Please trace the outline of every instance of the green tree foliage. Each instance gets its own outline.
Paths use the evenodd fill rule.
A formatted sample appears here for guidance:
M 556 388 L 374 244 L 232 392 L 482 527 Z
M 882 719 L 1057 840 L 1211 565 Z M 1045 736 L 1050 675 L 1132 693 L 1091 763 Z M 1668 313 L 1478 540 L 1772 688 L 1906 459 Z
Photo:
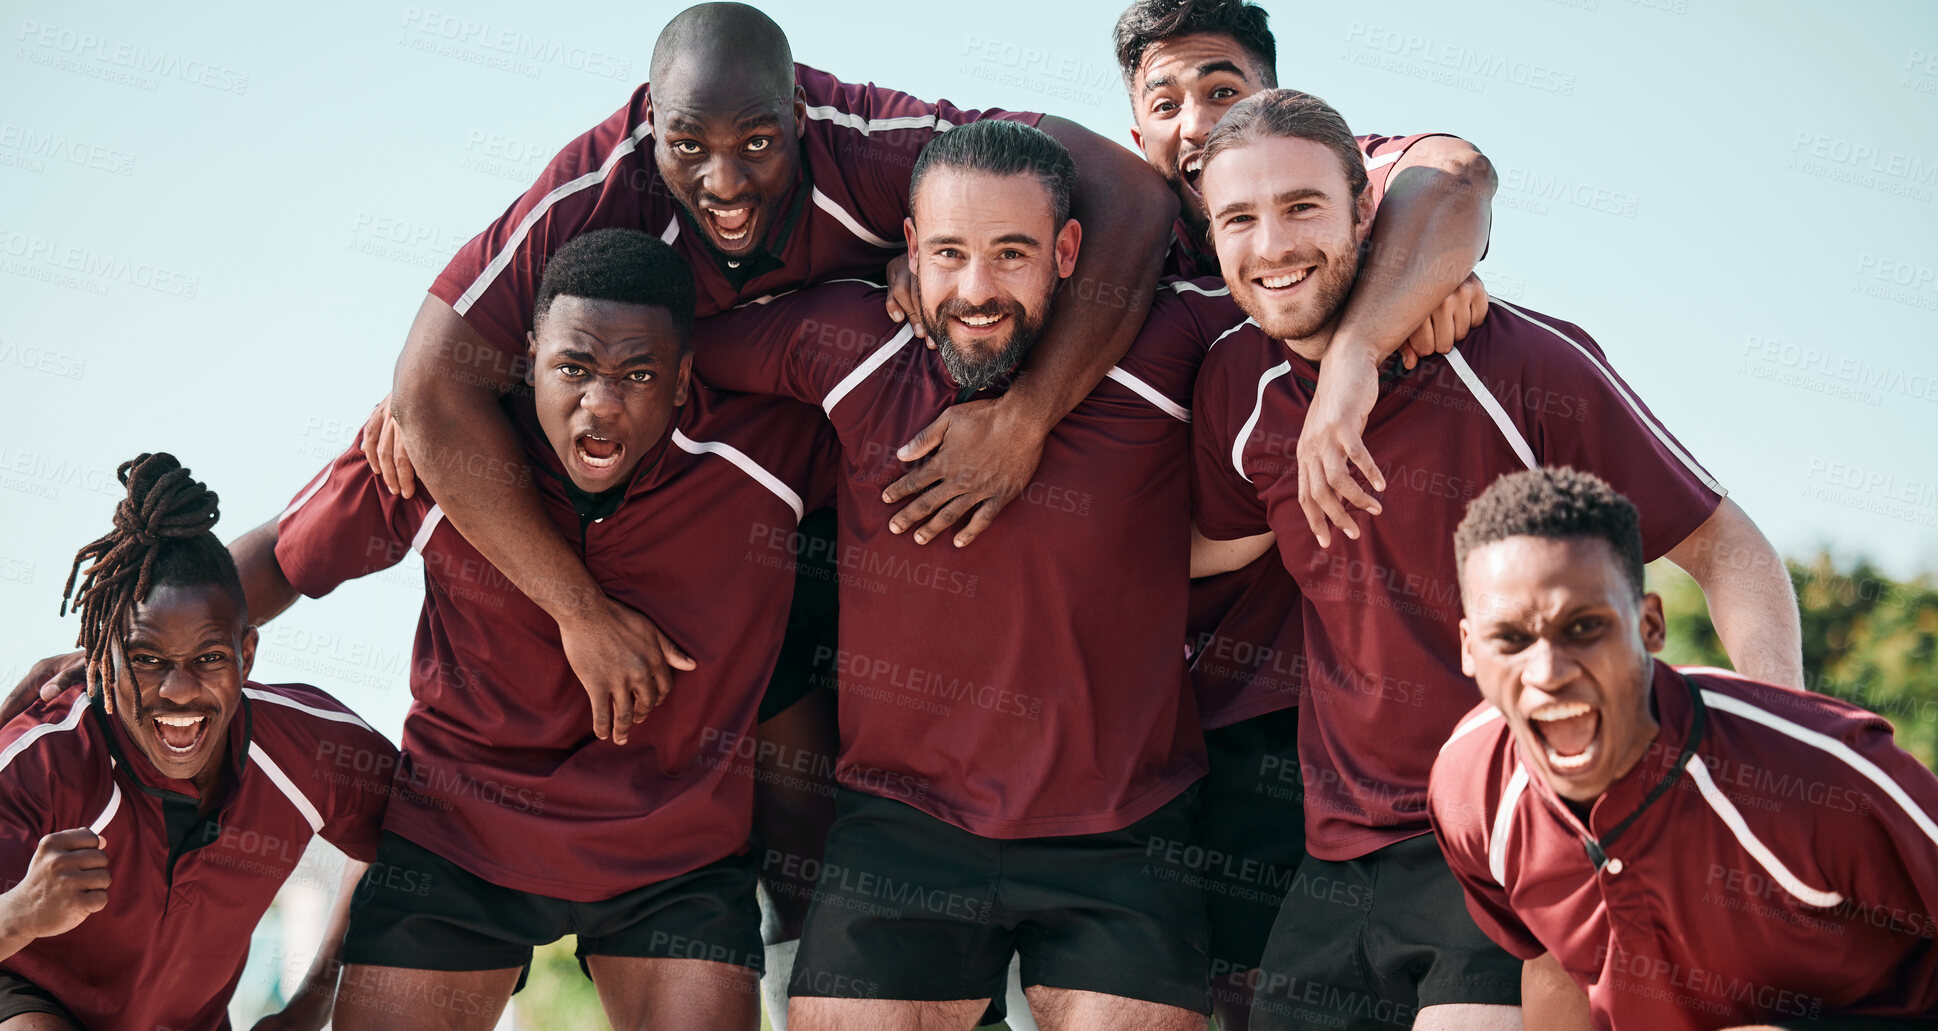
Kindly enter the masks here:
M 1825 553 L 1804 562 L 1787 562 L 1800 606 L 1803 654 L 1807 686 L 1878 712 L 1893 721 L 1900 746 L 1938 769 L 1938 584 L 1930 573 L 1908 582 L 1892 581 L 1864 559 L 1842 569 Z M 1662 657 L 1675 664 L 1730 666 L 1711 623 L 1702 592 L 1688 576 L 1667 562 L 1656 562 L 1648 569 L 1650 589 L 1662 594 L 1668 622 L 1668 643 Z

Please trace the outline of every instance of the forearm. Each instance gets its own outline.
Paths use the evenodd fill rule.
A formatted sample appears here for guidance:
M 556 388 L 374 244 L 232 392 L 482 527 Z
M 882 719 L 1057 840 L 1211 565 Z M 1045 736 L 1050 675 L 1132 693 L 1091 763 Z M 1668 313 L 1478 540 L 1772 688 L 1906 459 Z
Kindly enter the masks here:
M 1750 678 L 1801 689 L 1805 686 L 1802 661 L 1800 616 L 1793 586 L 1780 554 L 1735 502 L 1724 499 L 1708 520 L 1667 556 L 1696 580 L 1704 593 L 1713 626 L 1736 671 Z
M 22 929 L 16 888 L 0 894 L 0 961 L 6 960 L 33 942 L 38 936 Z
M 1332 349 L 1357 348 L 1377 362 L 1392 354 L 1471 272 L 1487 246 L 1496 176 L 1489 161 L 1467 143 L 1448 137 L 1438 137 L 1416 143 L 1393 172 L 1374 219 L 1365 256 L 1333 341 Z
M 265 624 L 288 609 L 299 598 L 299 593 L 288 580 L 274 554 L 278 538 L 278 520 L 273 518 L 230 543 L 229 549 L 240 576 L 251 623 L 258 626 Z
M 418 476 L 437 499 L 446 519 L 523 593 L 562 624 L 602 596 L 595 580 L 546 514 L 531 480 L 524 449 L 513 424 L 498 404 L 500 393 L 522 387 L 522 368 L 481 339 L 450 307 L 432 296 L 420 311 L 396 370 L 391 407 Z M 480 356 L 467 363 L 456 360 L 460 356 Z
M 1066 120 L 1046 116 L 1041 128 L 1068 146 L 1079 170 L 1079 183 L 1071 199 L 1071 215 L 1082 226 L 1082 243 L 1072 276 L 1060 287 L 1051 320 L 1004 400 L 1039 422 L 1046 431 L 1086 397 L 1131 347 L 1147 315 L 1177 209 L 1176 198 L 1155 172 L 1127 151 Z

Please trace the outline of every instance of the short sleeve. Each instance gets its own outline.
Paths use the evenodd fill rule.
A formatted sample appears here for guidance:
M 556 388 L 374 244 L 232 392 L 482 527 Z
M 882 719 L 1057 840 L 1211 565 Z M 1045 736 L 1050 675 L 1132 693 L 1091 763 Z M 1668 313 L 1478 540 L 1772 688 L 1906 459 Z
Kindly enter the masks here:
M 1367 172 L 1368 190 L 1372 195 L 1375 212 L 1383 201 L 1385 192 L 1395 167 L 1413 145 L 1425 139 L 1440 136 L 1457 139 L 1453 134 L 1430 132 L 1403 136 L 1368 135 L 1356 137 Z M 1486 256 L 1484 248 L 1482 259 Z
M 1707 520 L 1727 493 L 1609 365 L 1599 346 L 1578 327 L 1495 302 L 1502 316 L 1531 322 L 1539 353 L 1554 355 L 1546 364 L 1559 373 L 1518 399 L 1533 416 L 1536 439 L 1531 442 L 1544 466 L 1567 466 L 1599 476 L 1634 503 L 1640 513 L 1645 559 L 1653 561 L 1678 545 Z
M 1464 894 L 1467 907 L 1477 926 L 1501 947 L 1522 960 L 1533 960 L 1548 951 L 1512 910 L 1505 888 L 1493 879 L 1488 862 L 1485 807 L 1479 803 L 1480 796 L 1470 789 L 1478 786 L 1471 771 L 1456 768 L 1461 765 L 1443 752 L 1429 781 L 1429 815 L 1437 841 Z M 1472 761 L 1473 756 L 1462 754 L 1460 761 Z
M 422 487 L 412 500 L 391 494 L 371 471 L 359 447 L 353 444 L 300 491 L 279 518 L 275 558 L 285 578 L 302 594 L 312 598 L 323 597 L 340 584 L 394 565 L 410 550 L 413 538 L 432 506 Z
M 642 214 L 640 195 L 652 192 L 645 184 L 658 185 L 644 119 L 645 86 L 640 87 L 627 105 L 565 146 L 551 161 L 531 187 L 499 217 L 455 254 L 429 291 L 450 306 L 489 343 L 512 358 L 523 357 L 539 282 L 549 256 L 580 233 L 612 224 L 638 228 Z
M 695 372 L 704 383 L 718 389 L 779 395 L 822 407 L 853 371 L 902 334 L 913 332 L 907 324 L 897 325 L 887 318 L 883 289 L 873 284 L 840 282 L 802 289 L 696 321 L 693 347 Z
M 1221 361 L 1227 356 L 1214 347 L 1197 379 L 1192 410 L 1192 451 L 1190 479 L 1194 526 L 1206 537 L 1213 540 L 1232 540 L 1268 532 L 1267 513 L 1255 487 L 1240 473 L 1237 430 L 1247 419 L 1256 400 L 1233 389 L 1234 362 Z
M 848 191 L 856 213 L 877 237 L 899 246 L 902 239 L 902 222 L 908 213 L 909 188 L 915 159 L 936 135 L 953 127 L 979 120 L 1008 119 L 1036 126 L 1043 115 L 994 109 L 964 110 L 945 100 L 927 102 L 902 92 L 872 85 L 844 84 L 815 69 L 797 65 L 797 77 L 813 102 L 817 96 L 829 101 L 823 110 L 811 110 L 810 117 L 823 117 L 834 123 L 830 131 L 842 134 L 835 150 L 842 185 Z
M 398 748 L 330 694 L 306 684 L 283 684 L 253 689 L 261 719 L 275 719 L 286 771 L 294 776 L 297 757 L 310 768 L 308 782 L 299 785 L 303 795 L 311 801 L 322 821 L 316 833 L 354 859 L 365 862 L 373 861 L 398 762 Z

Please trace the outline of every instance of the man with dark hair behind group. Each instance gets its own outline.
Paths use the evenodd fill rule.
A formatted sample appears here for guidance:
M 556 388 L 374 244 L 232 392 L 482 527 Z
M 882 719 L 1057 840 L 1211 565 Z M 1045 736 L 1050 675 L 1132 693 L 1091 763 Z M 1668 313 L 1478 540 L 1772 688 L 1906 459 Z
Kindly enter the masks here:
M 258 639 L 252 608 L 230 553 L 213 534 L 219 499 L 167 453 L 143 454 L 118 468 L 127 495 L 116 505 L 112 530 L 77 554 L 78 594 L 84 681 L 32 706 L 0 730 L 0 875 L 9 888 L 0 897 L 0 1027 L 15 1031 L 226 1027 L 229 1000 L 242 976 L 254 929 L 316 835 L 348 854 L 347 883 L 374 857 L 397 749 L 329 695 L 302 684 L 263 685 L 248 680 Z M 350 893 L 346 885 L 309 975 L 283 1012 L 265 1018 L 258 1028 L 321 1029 L 329 1021 L 337 984 L 337 950 Z
M 1643 588 L 1643 518 L 1630 502 L 1597 477 L 1565 468 L 1524 471 L 1499 478 L 1471 504 L 1454 540 L 1464 616 L 1459 623 L 1462 670 L 1475 679 L 1485 700 L 1456 729 L 1433 766 L 1429 803 L 1436 833 L 1476 921 L 1500 946 L 1528 960 L 1550 954 L 1587 994 L 1595 1027 L 1679 1031 L 1744 1025 L 1876 1031 L 1929 1027 L 1938 1003 L 1938 777 L 1894 744 L 1889 722 L 1854 705 L 1716 669 L 1675 669 L 1651 656 L 1666 644 L 1662 600 Z
M 837 549 L 841 588 L 839 812 L 795 969 L 791 1023 L 795 1030 L 968 1028 L 1001 985 L 1015 953 L 1034 1017 L 1048 1031 L 1082 1028 L 1202 1029 L 1208 978 L 1202 898 L 1189 869 L 1168 859 L 1190 846 L 1191 785 L 1204 773 L 1201 737 L 1182 659 L 1188 549 L 1188 391 L 1212 329 L 1201 308 L 1216 308 L 1218 329 L 1233 320 L 1228 300 L 1162 291 L 1131 351 L 1051 433 L 1032 490 L 1007 512 L 1001 531 L 965 550 L 936 553 L 892 532 L 877 493 L 900 474 L 897 442 L 950 407 L 1001 394 L 1052 314 L 1059 285 L 1077 263 L 1084 227 L 1070 215 L 1071 157 L 1048 134 L 1012 122 L 981 122 L 938 137 L 917 160 L 905 233 L 919 320 L 938 350 L 927 350 L 882 314 L 882 287 L 837 283 L 762 300 L 702 324 L 695 371 L 724 388 L 773 392 L 822 405 L 842 441 L 846 475 Z
M 420 875 L 401 890 L 390 881 L 361 889 L 350 917 L 338 1028 L 492 1028 L 536 947 L 569 935 L 614 1027 L 757 1028 L 762 945 L 749 842 L 755 781 L 741 757 L 779 647 L 793 580 L 791 567 L 750 553 L 748 541 L 790 538 L 805 509 L 826 503 L 835 449 L 820 413 L 789 401 L 719 395 L 690 380 L 693 280 L 685 261 L 660 239 L 638 230 L 604 229 L 578 236 L 552 255 L 535 298 L 527 366 L 532 396 L 507 400 L 553 534 L 572 541 L 603 592 L 649 616 L 698 666 L 651 702 L 653 714 L 621 743 L 600 742 L 584 719 L 583 696 L 553 623 L 454 529 L 427 491 L 408 499 L 389 493 L 353 445 L 298 494 L 283 514 L 237 543 L 244 573 L 275 611 L 421 553 L 426 579 L 397 784 L 378 851 L 380 862 Z M 426 1005 L 441 995 L 471 1000 L 461 1008 Z
M 1428 773 L 1437 750 L 1472 703 L 1472 688 L 1459 671 L 1452 532 L 1466 501 L 1504 472 L 1564 463 L 1598 471 L 1638 496 L 1647 555 L 1670 557 L 1703 587 L 1725 649 L 1746 672 L 1783 683 L 1801 682 L 1800 628 L 1786 570 L 1759 530 L 1611 370 L 1599 347 L 1576 326 L 1499 301 L 1466 343 L 1409 369 L 1394 359 L 1383 368 L 1367 436 L 1368 451 L 1395 472 L 1387 490 L 1369 492 L 1378 518 L 1357 519 L 1327 548 L 1306 531 L 1293 452 L 1359 262 L 1370 206 L 1360 151 L 1340 114 L 1311 95 L 1274 89 L 1236 104 L 1206 142 L 1201 176 L 1214 244 L 1233 297 L 1249 317 L 1214 347 L 1196 383 L 1193 489 L 1196 524 L 1228 564 L 1243 564 L 1274 545 L 1299 586 L 1304 637 L 1298 754 L 1304 771 L 1308 852 L 1268 942 L 1253 1025 L 1278 1029 L 1316 1020 L 1353 1027 L 1412 1022 L 1415 1028 L 1498 1028 L 1518 1025 L 1524 970 L 1476 927 L 1432 838 L 1424 807 Z
M 1190 626 L 1191 673 L 1198 695 L 1210 769 L 1201 791 L 1198 821 L 1210 927 L 1214 1010 L 1224 1031 L 1243 1031 L 1266 938 L 1304 851 L 1303 803 L 1297 755 L 1298 661 L 1303 652 L 1296 586 L 1277 558 L 1266 554 L 1242 569 L 1196 579 L 1192 584 Z M 1453 136 L 1432 133 L 1402 137 L 1358 136 L 1374 210 L 1367 267 L 1353 284 L 1324 380 L 1327 388 L 1306 419 L 1299 458 L 1313 470 L 1344 470 L 1346 448 L 1355 448 L 1376 395 L 1377 365 L 1404 345 L 1406 361 L 1450 349 L 1485 313 L 1486 295 L 1471 271 L 1486 245 L 1494 180 L 1490 164 L 1473 146 Z M 1181 202 L 1164 271 L 1183 278 L 1218 275 L 1217 257 L 1206 240 L 1207 217 L 1199 185 L 1203 144 L 1230 106 L 1277 83 L 1276 46 L 1265 8 L 1245 0 L 1135 0 L 1115 24 L 1114 45 L 1134 114 L 1131 137 Z M 1331 490 L 1323 476 L 1301 476 L 1301 501 L 1316 532 L 1327 520 L 1317 493 Z M 1173 289 L 1222 289 L 1210 282 Z

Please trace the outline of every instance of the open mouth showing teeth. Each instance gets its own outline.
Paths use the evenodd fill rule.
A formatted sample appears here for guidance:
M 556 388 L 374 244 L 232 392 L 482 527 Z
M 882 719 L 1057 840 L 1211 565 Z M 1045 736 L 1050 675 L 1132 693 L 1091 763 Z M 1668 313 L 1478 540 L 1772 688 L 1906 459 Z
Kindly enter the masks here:
M 604 470 L 617 466 L 623 454 L 624 445 L 620 442 L 589 433 L 584 433 L 575 438 L 575 451 L 578 458 L 584 465 L 593 470 Z
M 750 236 L 754 208 L 749 204 L 729 208 L 707 207 L 703 209 L 707 214 L 715 233 L 723 240 L 730 242 L 741 242 Z
M 1599 727 L 1599 712 L 1584 702 L 1552 702 L 1529 713 L 1530 726 L 1543 745 L 1550 768 L 1564 774 L 1583 770 L 1593 762 L 1597 751 Z
M 1198 152 L 1186 159 L 1180 166 L 1180 173 L 1186 185 L 1195 191 L 1202 172 L 1203 162 L 1202 152 Z
M 1289 288 L 1298 284 L 1308 277 L 1312 269 L 1308 268 L 1278 272 L 1259 277 L 1255 281 L 1263 288 L 1269 290 L 1277 290 Z
M 971 328 L 979 329 L 991 327 L 1002 321 L 1003 316 L 999 314 L 983 315 L 957 316 L 957 321 Z
M 163 747 L 172 755 L 185 756 L 195 752 L 206 732 L 209 720 L 207 716 L 168 715 L 154 717 L 157 735 Z

